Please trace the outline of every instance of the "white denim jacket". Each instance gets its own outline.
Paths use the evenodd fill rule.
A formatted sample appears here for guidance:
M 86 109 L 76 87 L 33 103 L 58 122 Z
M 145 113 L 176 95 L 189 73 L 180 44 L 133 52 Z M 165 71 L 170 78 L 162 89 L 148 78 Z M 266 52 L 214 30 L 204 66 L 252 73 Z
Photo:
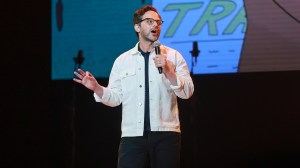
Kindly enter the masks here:
M 122 133 L 121 137 L 143 136 L 144 125 L 145 79 L 145 63 L 144 58 L 138 50 L 138 42 L 135 47 L 119 56 L 114 62 L 109 79 L 109 84 L 104 90 L 102 98 L 94 93 L 95 100 L 109 106 L 113 107 L 122 104 L 122 122 L 121 127 Z M 180 127 L 179 114 L 177 100 L 177 96 L 183 99 L 187 99 L 191 97 L 194 91 L 194 86 L 186 62 L 180 53 L 177 51 L 168 47 L 161 45 L 161 53 L 166 55 L 168 60 L 174 65 L 175 72 L 177 76 L 177 82 L 178 86 L 173 86 L 163 73 L 159 74 L 158 70 L 154 63 L 153 57 L 156 55 L 154 50 L 150 53 L 149 60 L 149 98 L 151 131 L 169 131 L 180 132 Z

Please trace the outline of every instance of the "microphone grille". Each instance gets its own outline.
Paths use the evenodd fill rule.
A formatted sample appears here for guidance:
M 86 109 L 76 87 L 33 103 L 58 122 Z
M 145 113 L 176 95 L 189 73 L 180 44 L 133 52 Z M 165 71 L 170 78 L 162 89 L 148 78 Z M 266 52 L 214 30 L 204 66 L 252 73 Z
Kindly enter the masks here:
M 160 45 L 160 42 L 158 40 L 154 42 L 154 46 L 156 47 Z

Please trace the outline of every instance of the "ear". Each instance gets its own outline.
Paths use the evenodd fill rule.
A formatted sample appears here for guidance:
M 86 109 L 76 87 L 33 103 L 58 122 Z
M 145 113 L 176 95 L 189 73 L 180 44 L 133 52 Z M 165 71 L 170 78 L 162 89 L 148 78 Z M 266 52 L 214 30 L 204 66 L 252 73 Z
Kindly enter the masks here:
M 135 30 L 138 34 L 140 32 L 140 28 L 139 24 L 135 24 L 134 27 Z

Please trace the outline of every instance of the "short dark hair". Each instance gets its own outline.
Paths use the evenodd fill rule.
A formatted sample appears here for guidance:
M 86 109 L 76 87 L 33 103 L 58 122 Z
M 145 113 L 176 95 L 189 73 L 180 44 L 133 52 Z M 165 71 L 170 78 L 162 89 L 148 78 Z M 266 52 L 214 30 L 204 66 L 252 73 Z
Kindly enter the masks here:
M 149 11 L 153 11 L 157 13 L 158 14 L 160 19 L 161 19 L 161 17 L 158 12 L 156 8 L 152 6 L 148 5 L 144 6 L 141 8 L 135 11 L 133 19 L 133 25 L 138 24 L 139 24 L 142 19 L 143 15 L 147 12 Z M 136 32 L 135 32 L 137 36 L 138 38 L 138 33 Z
M 161 17 L 158 12 L 156 8 L 152 6 L 148 5 L 145 6 L 142 7 L 142 8 L 135 11 L 133 19 L 133 25 L 136 24 L 137 24 L 141 21 L 144 14 L 149 11 L 153 11 L 157 13 L 159 16 L 161 20 Z

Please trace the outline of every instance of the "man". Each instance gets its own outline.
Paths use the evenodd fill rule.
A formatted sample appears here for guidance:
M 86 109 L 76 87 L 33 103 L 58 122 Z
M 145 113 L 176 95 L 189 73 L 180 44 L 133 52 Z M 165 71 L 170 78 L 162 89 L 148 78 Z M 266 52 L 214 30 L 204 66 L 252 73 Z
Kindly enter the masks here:
M 154 43 L 158 40 L 161 30 L 162 21 L 160 16 L 155 8 L 151 6 L 145 6 L 135 12 L 133 20 L 134 28 L 139 39 L 135 47 L 119 56 L 115 61 L 109 79 L 109 85 L 105 87 L 99 84 L 90 72 L 85 72 L 81 69 L 73 73 L 78 77 L 73 80 L 83 85 L 94 92 L 95 100 L 109 106 L 117 106 L 122 104 L 122 122 L 121 126 L 122 134 L 119 149 L 118 168 L 143 168 L 150 165 L 153 168 L 176 168 L 180 166 L 180 147 L 181 143 L 179 115 L 177 101 L 177 97 L 184 99 L 189 99 L 192 95 L 194 90 L 194 86 L 185 60 L 179 52 L 166 46 L 160 45 L 161 54 L 156 54 Z M 162 69 L 162 73 L 159 73 L 158 67 Z

